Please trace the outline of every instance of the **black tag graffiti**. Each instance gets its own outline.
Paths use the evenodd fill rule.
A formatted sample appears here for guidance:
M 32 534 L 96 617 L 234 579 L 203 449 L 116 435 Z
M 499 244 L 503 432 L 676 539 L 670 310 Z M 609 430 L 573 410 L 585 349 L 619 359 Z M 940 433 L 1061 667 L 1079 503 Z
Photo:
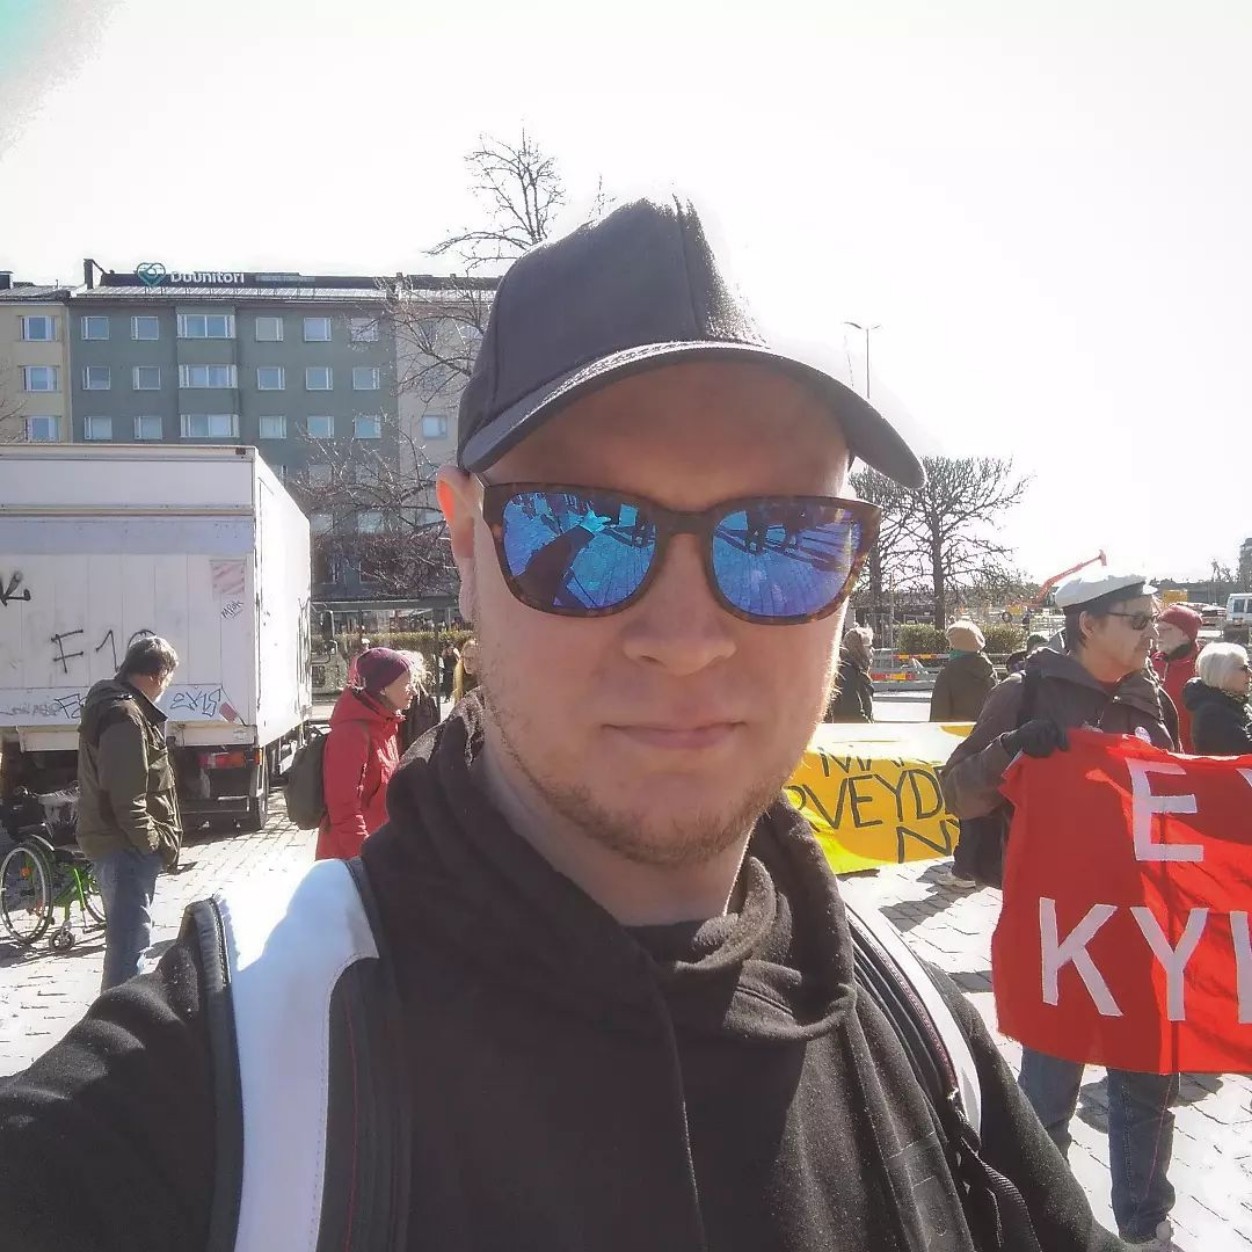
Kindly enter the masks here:
M 85 632 L 81 629 L 75 630 L 56 634 L 52 636 L 50 642 L 57 646 L 58 652 L 53 658 L 53 663 L 62 663 L 63 673 L 68 674 L 68 660 L 83 657 L 85 653 L 81 651 L 70 654 L 65 653 L 64 641 L 76 635 L 81 635 Z
M 23 575 L 21 571 L 14 571 L 5 586 L 2 576 L 0 576 L 0 607 L 6 607 L 12 601 L 30 602 L 32 594 L 28 588 L 18 591 L 23 581 Z

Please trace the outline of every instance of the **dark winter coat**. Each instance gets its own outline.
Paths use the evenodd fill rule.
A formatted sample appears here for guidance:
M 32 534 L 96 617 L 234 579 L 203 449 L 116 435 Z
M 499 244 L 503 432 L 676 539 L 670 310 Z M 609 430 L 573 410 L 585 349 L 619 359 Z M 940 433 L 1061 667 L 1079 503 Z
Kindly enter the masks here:
M 984 652 L 962 652 L 950 658 L 939 672 L 932 695 L 929 718 L 933 722 L 976 722 L 987 697 L 996 685 L 995 667 Z
M 833 723 L 868 723 L 874 721 L 873 701 L 875 689 L 867 666 L 844 651 L 841 657 L 836 680 L 836 689 L 831 698 L 824 720 Z
M 441 719 L 439 700 L 423 687 L 419 687 L 404 717 L 400 730 L 400 752 L 402 757 L 424 734 L 438 724 Z
M 711 1252 L 903 1252 L 902 1221 L 942 1235 L 944 1252 L 974 1249 L 928 1105 L 898 1040 L 870 997 L 855 994 L 851 944 L 837 884 L 805 822 L 781 801 L 759 822 L 744 862 L 739 913 L 678 926 L 625 929 L 510 828 L 480 788 L 480 701 L 468 699 L 419 749 L 389 789 L 392 822 L 366 842 L 361 856 L 377 902 L 402 1004 L 400 1053 L 410 1058 L 411 1166 L 408 1252 Z M 0 1091 L 0 1204 L 6 1246 L 26 1252 L 202 1252 L 214 1195 L 214 1104 L 198 947 L 180 940 L 155 971 L 106 994 L 62 1043 Z M 1116 1252 L 1122 1245 L 1095 1226 L 1085 1197 L 1023 1098 L 975 1010 L 945 981 L 944 992 L 970 1038 L 983 1096 L 983 1149 L 990 1163 L 1018 1183 L 1046 1252 Z
M 1207 685 L 1199 677 L 1189 681 L 1183 691 L 1183 703 L 1191 715 L 1193 751 L 1201 755 L 1252 755 L 1252 711 L 1244 698 Z
M 1025 673 L 1039 673 L 1032 716 L 1050 719 L 1065 728 L 1086 726 L 1119 734 L 1134 734 L 1142 728 L 1154 745 L 1169 750 L 1178 747 L 1167 727 L 1163 694 L 1143 669 L 1126 676 L 1113 692 L 1106 689 L 1074 657 L 1045 648 L 1032 653 L 1022 674 L 1010 676 L 991 693 L 970 735 L 957 745 L 940 774 L 944 799 L 952 813 L 962 819 L 986 816 L 1006 804 L 998 788 L 1012 757 L 1001 736 L 1016 729 Z
M 82 851 L 94 860 L 129 847 L 145 852 L 159 852 L 167 868 L 177 863 L 182 834 L 174 774 L 165 734 L 166 715 L 139 690 L 120 678 L 97 682 L 87 694 L 80 721 L 77 771 L 79 786 L 77 838 Z
M 399 726 L 397 715 L 360 688 L 350 688 L 341 694 L 333 711 L 323 759 L 323 786 L 327 812 L 319 830 L 316 859 L 355 857 L 366 837 L 387 820 L 386 787 L 397 767 L 400 753 L 397 738 Z

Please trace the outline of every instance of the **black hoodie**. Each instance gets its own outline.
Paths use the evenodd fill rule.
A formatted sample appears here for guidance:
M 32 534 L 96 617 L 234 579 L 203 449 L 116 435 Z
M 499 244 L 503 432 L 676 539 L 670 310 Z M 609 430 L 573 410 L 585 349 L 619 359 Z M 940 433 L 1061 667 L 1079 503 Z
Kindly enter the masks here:
M 888 1025 L 853 985 L 850 942 L 836 885 L 802 819 L 781 803 L 761 820 L 744 866 L 741 912 L 700 924 L 625 930 L 511 830 L 474 783 L 478 701 L 469 701 L 420 747 L 390 785 L 390 824 L 368 840 L 362 853 L 396 963 L 410 1066 L 413 1136 L 409 1248 L 457 1252 L 634 1252 L 647 1247 L 673 1252 L 893 1252 L 904 1247 L 901 1222 L 931 1232 L 934 1252 L 968 1252 L 973 1248 L 926 1102 Z M 211 1196 L 213 1117 L 196 957 L 180 943 L 155 972 L 103 997 L 70 1036 L 0 1093 L 0 1211 L 18 1249 L 200 1249 Z M 1122 1246 L 1094 1225 L 1085 1198 L 1015 1086 L 977 1016 L 949 986 L 947 991 L 970 1034 L 983 1090 L 985 1155 L 1023 1191 L 1045 1252 L 1109 1252 Z M 74 1203 L 65 1203 L 65 1179 L 74 1179 Z

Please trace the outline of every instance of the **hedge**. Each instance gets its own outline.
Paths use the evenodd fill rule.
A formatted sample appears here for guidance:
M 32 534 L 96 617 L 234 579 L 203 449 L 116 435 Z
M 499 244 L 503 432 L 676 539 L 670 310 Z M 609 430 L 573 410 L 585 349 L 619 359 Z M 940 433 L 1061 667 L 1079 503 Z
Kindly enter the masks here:
M 901 653 L 910 655 L 923 654 L 947 653 L 950 647 L 943 632 L 932 626 L 915 624 L 900 627 L 897 636 L 896 650 Z

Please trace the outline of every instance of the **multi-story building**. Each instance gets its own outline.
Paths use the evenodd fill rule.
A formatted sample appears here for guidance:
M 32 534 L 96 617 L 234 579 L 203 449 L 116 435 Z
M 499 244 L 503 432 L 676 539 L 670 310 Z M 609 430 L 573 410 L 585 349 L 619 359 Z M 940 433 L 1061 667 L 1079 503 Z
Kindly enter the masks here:
M 13 281 L 12 272 L 0 270 L 0 442 L 18 441 L 61 442 L 70 440 L 69 338 L 67 331 L 67 288 Z
M 96 282 L 94 263 L 87 262 L 87 285 L 72 298 L 73 439 L 116 442 L 242 443 L 255 445 L 281 478 L 316 483 L 342 464 L 397 459 L 395 343 L 385 316 L 386 288 L 373 278 L 230 272 L 168 272 L 156 265 L 131 274 L 102 273 Z

